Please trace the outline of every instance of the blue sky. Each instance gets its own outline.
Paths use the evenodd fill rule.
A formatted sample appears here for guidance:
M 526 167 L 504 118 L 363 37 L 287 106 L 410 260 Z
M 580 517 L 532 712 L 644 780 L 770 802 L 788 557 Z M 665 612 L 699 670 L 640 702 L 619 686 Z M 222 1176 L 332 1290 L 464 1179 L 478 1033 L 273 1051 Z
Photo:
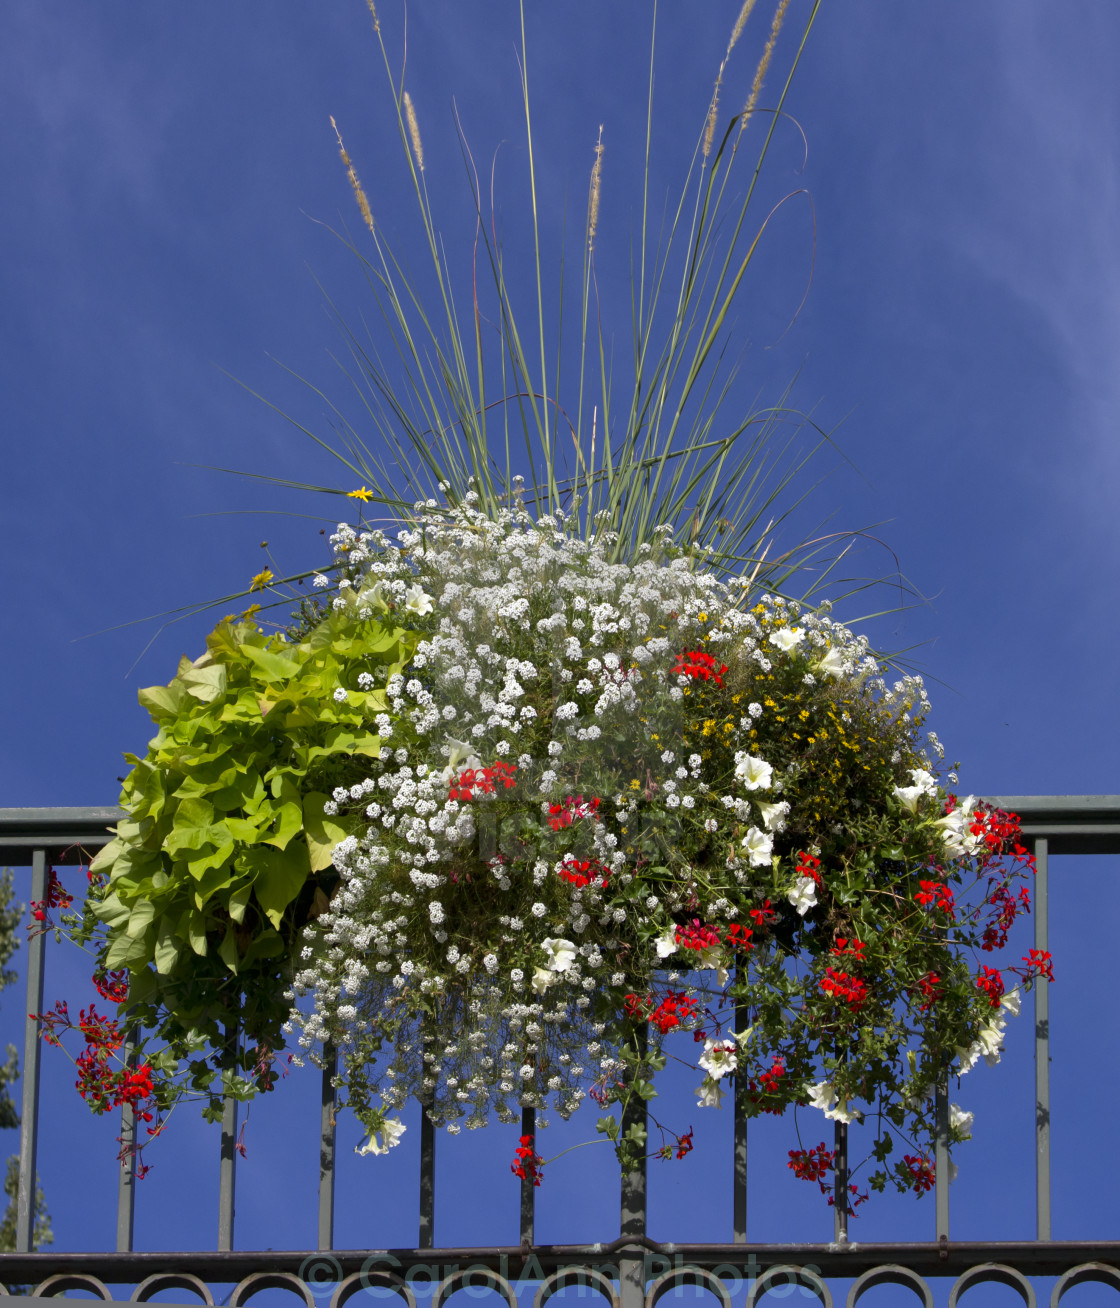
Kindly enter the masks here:
M 226 374 L 321 431 L 325 408 L 278 363 L 341 395 L 319 283 L 353 314 L 366 308 L 351 259 L 324 225 L 361 230 L 327 120 L 336 116 L 383 228 L 410 253 L 413 231 L 377 49 L 362 0 L 143 7 L 110 0 L 82 7 L 53 0 L 0 13 L 0 383 L 5 431 L 0 537 L 9 572 L 0 703 L 0 806 L 113 802 L 123 751 L 141 749 L 150 733 L 135 690 L 171 676 L 180 653 L 199 651 L 207 620 L 94 632 L 241 587 L 262 565 L 261 539 L 285 569 L 326 560 L 318 533 L 337 506 L 188 466 L 220 465 L 348 486 L 347 475 Z M 1118 792 L 1116 691 L 1120 354 L 1120 89 L 1114 77 L 1120 11 L 1080 0 L 944 0 L 936 6 L 825 0 L 788 106 L 808 139 L 808 159 L 792 126 L 778 133 L 764 184 L 774 198 L 804 188 L 772 225 L 740 310 L 744 395 L 770 401 L 797 372 L 796 402 L 830 430 L 859 475 L 839 461 L 814 498 L 816 517 L 841 528 L 874 524 L 928 604 L 873 628 L 880 645 L 909 648 L 931 680 L 935 725 L 968 791 L 991 794 Z M 649 30 L 647 5 L 568 0 L 561 6 L 530 5 L 528 36 L 545 258 L 581 220 L 597 127 L 606 142 L 598 273 L 612 328 L 626 341 L 629 240 L 636 214 Z M 408 11 L 408 85 L 418 109 L 437 219 L 454 255 L 471 217 L 451 112 L 453 96 L 475 156 L 486 166 L 498 146 L 500 217 L 512 261 L 525 255 L 525 156 L 517 93 L 517 8 L 507 0 L 421 1 Z M 962 1232 L 1008 1238 L 1032 1234 L 1022 1184 L 1008 1184 L 1008 1157 L 1031 1151 L 1027 1022 L 1001 1069 L 976 1074 L 977 1137 L 954 1192 Z M 309 1243 L 311 1210 L 286 1200 L 313 1172 L 314 1084 L 296 1077 L 254 1111 L 239 1214 L 242 1246 Z M 679 188 L 738 3 L 663 7 L 657 46 L 653 186 L 656 201 Z M 1095 1108 L 1116 1068 L 1096 1047 L 1093 1076 L 1057 1069 L 1055 1235 L 1115 1234 L 1120 1206 L 1091 1185 Z M 1055 865 L 1055 1030 L 1067 1013 L 1070 1055 L 1090 1041 L 1076 1018 L 1076 996 L 1106 985 L 1083 941 L 1087 930 L 1108 953 L 1115 859 Z M 414 1158 L 403 1148 L 385 1161 L 347 1160 L 339 1243 L 410 1244 Z M 62 1182 L 102 1135 L 78 1114 L 62 1074 L 43 1091 L 59 1116 L 42 1160 L 60 1248 L 110 1240 L 112 1223 Z M 209 1132 L 185 1119 L 156 1172 L 139 1244 L 166 1244 L 165 1206 L 178 1185 L 200 1198 L 174 1240 L 205 1246 L 213 1237 L 200 1197 L 215 1168 Z M 578 1153 L 541 1197 L 543 1239 L 609 1239 L 612 1161 Z M 506 1170 L 513 1146 L 495 1131 L 453 1143 L 447 1168 L 480 1168 L 496 1207 L 447 1217 L 439 1241 L 513 1239 L 517 1194 Z M 685 1240 L 724 1221 L 717 1139 L 730 1122 L 709 1126 L 710 1152 L 655 1182 L 655 1233 Z M 758 1152 L 772 1158 L 757 1238 L 826 1238 L 830 1223 L 784 1173 L 784 1143 L 761 1132 Z M 770 8 L 761 4 L 725 78 L 725 106 L 744 100 Z M 932 1229 L 932 1207 L 908 1201 L 864 1221 L 918 1239 Z M 810 5 L 794 0 L 765 103 Z M 82 969 L 58 960 L 47 979 L 77 1002 Z M 401 8 L 380 4 L 391 50 L 401 51 Z M 1074 885 L 1094 885 L 1089 924 L 1068 903 Z M 89 1186 L 109 1196 L 113 1177 L 89 1163 Z M 304 1115 L 307 1147 L 292 1153 L 287 1133 Z M 580 1186 L 589 1165 L 605 1185 Z

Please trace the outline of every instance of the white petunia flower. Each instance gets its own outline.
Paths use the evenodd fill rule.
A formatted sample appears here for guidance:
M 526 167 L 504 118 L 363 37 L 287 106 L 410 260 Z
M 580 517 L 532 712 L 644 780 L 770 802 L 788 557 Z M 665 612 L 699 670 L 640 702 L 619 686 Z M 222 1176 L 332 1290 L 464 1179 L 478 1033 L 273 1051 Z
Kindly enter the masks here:
M 805 630 L 798 628 L 781 628 L 770 635 L 769 642 L 783 652 L 787 652 L 794 648 L 805 639 Z
M 755 800 L 767 830 L 779 833 L 784 830 L 790 809 L 790 802 L 767 803 Z
M 369 1132 L 361 1145 L 355 1147 L 355 1152 L 361 1155 L 384 1155 L 393 1147 L 399 1143 L 401 1137 L 407 1128 L 398 1118 L 384 1120 L 381 1127 L 380 1132 L 373 1130 Z
M 773 847 L 773 841 L 772 836 L 752 826 L 740 844 L 747 855 L 751 866 L 760 867 L 769 865 Z
M 843 656 L 837 648 L 831 647 L 815 666 L 817 671 L 835 677 L 839 677 L 843 675 L 845 668 Z
M 723 1090 L 718 1080 L 707 1077 L 697 1089 L 698 1107 L 713 1107 L 720 1108 L 723 1095 Z
M 655 946 L 658 957 L 662 959 L 666 958 L 677 951 L 679 947 L 676 938 L 676 927 L 671 925 L 655 940 Z
M 823 1081 L 807 1089 L 809 1105 L 820 1109 L 824 1112 L 826 1118 L 848 1124 L 859 1119 L 861 1115 L 858 1110 L 846 1108 L 846 1101 L 842 1104 L 837 1104 L 837 1096 L 831 1082 Z
M 541 995 L 558 979 L 555 973 L 547 968 L 537 966 L 534 970 L 531 984 L 534 993 Z
M 562 972 L 567 971 L 577 957 L 577 948 L 573 942 L 560 938 L 546 938 L 540 943 L 548 958 L 547 967 L 554 972 Z
M 737 758 L 736 769 L 736 776 L 748 790 L 769 789 L 772 782 L 773 766 L 761 758 L 745 754 Z
M 798 877 L 787 895 L 790 904 L 796 908 L 799 915 L 804 916 L 810 908 L 817 904 L 816 892 L 817 888 L 815 880 L 810 877 Z
M 949 1125 L 952 1130 L 957 1132 L 965 1139 L 970 1138 L 975 1115 L 962 1109 L 955 1103 L 950 1105 L 949 1112 Z
M 418 583 L 407 589 L 404 608 L 408 612 L 420 616 L 425 616 L 433 611 L 434 605 L 431 598 Z
M 732 1041 L 709 1038 L 705 1040 L 704 1052 L 697 1061 L 698 1065 L 704 1069 L 710 1079 L 717 1081 L 735 1070 L 738 1064 L 737 1045 Z

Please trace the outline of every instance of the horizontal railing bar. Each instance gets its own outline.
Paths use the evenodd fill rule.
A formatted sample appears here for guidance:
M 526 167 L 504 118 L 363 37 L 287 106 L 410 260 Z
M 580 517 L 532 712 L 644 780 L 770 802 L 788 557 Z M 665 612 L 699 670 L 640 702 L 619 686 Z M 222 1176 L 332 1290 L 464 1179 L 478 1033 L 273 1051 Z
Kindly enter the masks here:
M 1067 855 L 1120 853 L 1120 795 L 1033 795 L 1029 796 L 987 796 L 986 802 L 1019 815 L 1024 836 L 1028 838 L 1049 838 L 1049 853 Z
M 111 827 L 128 816 L 123 810 L 114 806 L 93 807 L 0 808 L 0 864 L 26 865 L 30 861 L 28 855 L 37 848 L 47 851 L 56 865 L 81 862 L 79 851 L 70 850 L 70 846 L 100 847 L 112 839 Z
M 344 1276 L 363 1270 L 406 1271 L 413 1268 L 489 1268 L 507 1277 L 546 1275 L 561 1267 L 615 1269 L 623 1253 L 646 1260 L 646 1273 L 655 1276 L 674 1267 L 728 1268 L 750 1278 L 772 1266 L 793 1264 L 816 1269 L 821 1276 L 852 1277 L 885 1264 L 899 1265 L 929 1277 L 956 1276 L 973 1266 L 996 1262 L 1030 1275 L 1054 1276 L 1088 1262 L 1120 1265 L 1120 1241 L 927 1242 L 718 1244 L 626 1243 L 620 1240 L 608 1245 L 361 1250 L 334 1250 L 331 1269 Z M 234 1281 L 256 1272 L 288 1272 L 299 1276 L 301 1268 L 321 1265 L 319 1251 L 229 1251 L 0 1254 L 0 1282 L 10 1285 L 37 1282 L 52 1274 L 85 1272 L 111 1284 L 135 1284 L 154 1274 L 193 1274 L 218 1284 Z

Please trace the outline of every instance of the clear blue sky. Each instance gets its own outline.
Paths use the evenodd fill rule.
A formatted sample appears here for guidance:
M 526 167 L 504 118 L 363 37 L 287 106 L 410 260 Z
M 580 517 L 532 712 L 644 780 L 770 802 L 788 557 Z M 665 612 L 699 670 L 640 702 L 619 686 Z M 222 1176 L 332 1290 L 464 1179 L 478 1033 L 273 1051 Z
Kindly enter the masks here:
M 152 625 L 90 633 L 241 586 L 262 566 L 261 539 L 286 569 L 324 560 L 318 529 L 337 507 L 185 465 L 221 465 L 347 485 L 346 475 L 227 374 L 324 432 L 326 409 L 274 361 L 343 396 L 317 279 L 353 315 L 366 306 L 351 260 L 322 224 L 361 229 L 327 118 L 336 116 L 383 228 L 417 256 L 377 48 L 362 0 L 154 6 L 46 2 L 0 13 L 0 371 L 5 459 L 0 522 L 8 582 L 0 703 L 0 806 L 113 803 L 123 750 L 141 750 L 150 732 L 135 690 L 171 676 L 180 653 L 198 653 L 207 623 L 193 619 L 152 638 Z M 1117 793 L 1117 484 L 1120 471 L 1120 85 L 1114 77 L 1120 10 L 1080 0 L 943 0 L 938 6 L 826 0 L 788 106 L 808 138 L 808 164 L 794 128 L 779 130 L 765 183 L 771 196 L 805 188 L 772 225 L 740 311 L 744 397 L 769 401 L 799 371 L 795 400 L 830 430 L 860 474 L 838 462 L 813 503 L 835 528 L 874 524 L 929 604 L 874 629 L 880 645 L 911 647 L 931 680 L 935 725 L 969 792 Z M 626 294 L 644 115 L 649 6 L 572 1 L 531 7 L 528 36 L 545 256 L 582 222 L 594 139 L 605 126 L 599 280 L 621 350 L 629 335 Z M 1095 1015 L 1115 980 L 1109 923 L 1120 909 L 1113 859 L 1054 865 L 1055 1237 L 1118 1235 L 1120 1207 L 1104 1161 L 1118 1060 L 1096 1035 Z M 409 10 L 407 82 L 420 117 L 434 208 L 454 255 L 470 216 L 451 103 L 483 168 L 498 147 L 499 209 L 513 268 L 525 253 L 525 156 L 517 90 L 517 9 L 508 0 L 422 0 Z M 967 1077 L 959 1101 L 976 1111 L 976 1142 L 960 1150 L 961 1178 L 953 1190 L 955 1235 L 1015 1239 L 1033 1234 L 1029 1017 L 1022 1019 L 1003 1066 Z M 239 1202 L 239 1246 L 305 1246 L 313 1241 L 315 1082 L 295 1075 L 269 1103 L 254 1106 Z M 653 206 L 679 187 L 738 4 L 663 5 L 657 56 Z M 110 1132 L 93 1129 L 49 1054 L 43 1099 L 53 1119 L 41 1160 L 60 1249 L 106 1245 L 112 1238 Z M 184 1115 L 147 1182 L 138 1245 L 210 1245 L 214 1220 L 202 1196 L 216 1174 L 216 1139 Z M 653 1167 L 653 1235 L 679 1241 L 731 1233 L 722 1149 L 731 1117 L 696 1112 L 698 1151 L 686 1163 Z M 402 1147 L 386 1160 L 354 1158 L 346 1125 L 338 1233 L 340 1245 L 414 1244 L 415 1153 Z M 447 1142 L 441 1178 L 473 1177 L 494 1204 L 440 1205 L 440 1243 L 514 1241 L 518 1192 L 508 1172 L 514 1133 L 493 1130 Z M 540 1191 L 542 1240 L 614 1238 L 614 1162 L 605 1149 L 567 1157 Z M 765 1127 L 752 1146 L 752 1239 L 827 1239 L 832 1218 L 783 1166 L 789 1143 Z M 869 1204 L 860 1237 L 924 1238 L 933 1231 L 932 1200 Z M 771 6 L 761 4 L 725 78 L 725 106 L 744 100 Z M 48 996 L 82 1000 L 82 970 L 57 957 L 48 976 Z M 401 6 L 381 0 L 390 49 L 401 50 Z M 784 57 L 810 6 L 793 0 Z M 761 103 L 777 94 L 782 48 Z M 806 1120 L 805 1144 L 821 1139 L 821 1123 Z M 191 1196 L 169 1226 L 170 1197 Z

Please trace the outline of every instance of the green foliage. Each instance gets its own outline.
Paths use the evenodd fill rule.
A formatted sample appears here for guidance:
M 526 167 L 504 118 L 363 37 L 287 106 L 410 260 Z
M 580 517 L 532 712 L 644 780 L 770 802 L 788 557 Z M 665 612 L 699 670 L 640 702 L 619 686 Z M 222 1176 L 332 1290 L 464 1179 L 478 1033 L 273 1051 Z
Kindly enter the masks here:
M 15 902 L 13 875 L 11 869 L 5 869 L 0 875 L 0 990 L 15 982 L 17 974 L 7 966 L 19 945 L 19 934 L 23 908 Z M 5 1062 L 0 1063 L 0 1129 L 11 1129 L 19 1127 L 19 1118 L 9 1087 L 19 1079 L 18 1053 L 13 1045 L 7 1045 Z
M 4 869 L 0 874 L 0 990 L 17 981 L 17 973 L 7 966 L 19 946 L 23 907 L 15 901 L 12 869 Z M 19 1168 L 18 1154 L 8 1158 L 4 1187 L 8 1202 L 0 1221 L 0 1252 L 14 1252 L 15 1245 Z M 0 1066 L 0 1129 L 18 1129 L 21 1120 L 9 1089 L 19 1078 L 18 1052 L 10 1043 L 6 1048 L 6 1059 Z M 32 1237 L 32 1250 L 53 1242 L 53 1235 L 42 1189 L 37 1178 L 34 1200 L 34 1226 Z M 19 1293 L 18 1289 L 13 1287 L 10 1293 Z
M 9 1201 L 0 1220 L 0 1252 L 15 1252 L 17 1205 L 19 1181 L 19 1155 L 9 1156 L 4 1183 L 4 1192 Z M 53 1242 L 53 1234 L 50 1217 L 45 1204 L 45 1196 L 37 1178 L 34 1200 L 34 1222 L 31 1245 L 33 1251 Z M 26 1288 L 13 1286 L 9 1289 L 11 1294 L 30 1293 Z
M 74 934 L 82 942 L 99 935 L 98 971 L 128 969 L 130 980 L 125 1012 L 127 1027 L 156 1033 L 167 1047 L 147 1057 L 166 1078 L 188 1057 L 192 1088 L 207 1091 L 223 1063 L 225 1087 L 244 1097 L 254 1084 L 235 1076 L 228 1034 L 237 1028 L 249 1049 L 237 1056 L 261 1089 L 271 1083 L 265 1054 L 282 1046 L 291 951 L 305 925 L 326 908 L 337 881 L 330 852 L 350 831 L 350 823 L 324 814 L 331 789 L 362 779 L 382 747 L 373 719 L 386 708 L 384 682 L 410 658 L 415 637 L 387 617 L 359 619 L 352 609 L 330 613 L 297 642 L 263 632 L 252 620 L 224 620 L 207 639 L 207 653 L 192 662 L 184 657 L 171 684 L 143 689 L 138 696 L 159 727 L 145 757 L 126 756 L 133 765 L 120 799 L 129 816 L 91 866 L 94 887 Z M 209 1060 L 198 1056 L 207 1046 L 228 1052 Z

